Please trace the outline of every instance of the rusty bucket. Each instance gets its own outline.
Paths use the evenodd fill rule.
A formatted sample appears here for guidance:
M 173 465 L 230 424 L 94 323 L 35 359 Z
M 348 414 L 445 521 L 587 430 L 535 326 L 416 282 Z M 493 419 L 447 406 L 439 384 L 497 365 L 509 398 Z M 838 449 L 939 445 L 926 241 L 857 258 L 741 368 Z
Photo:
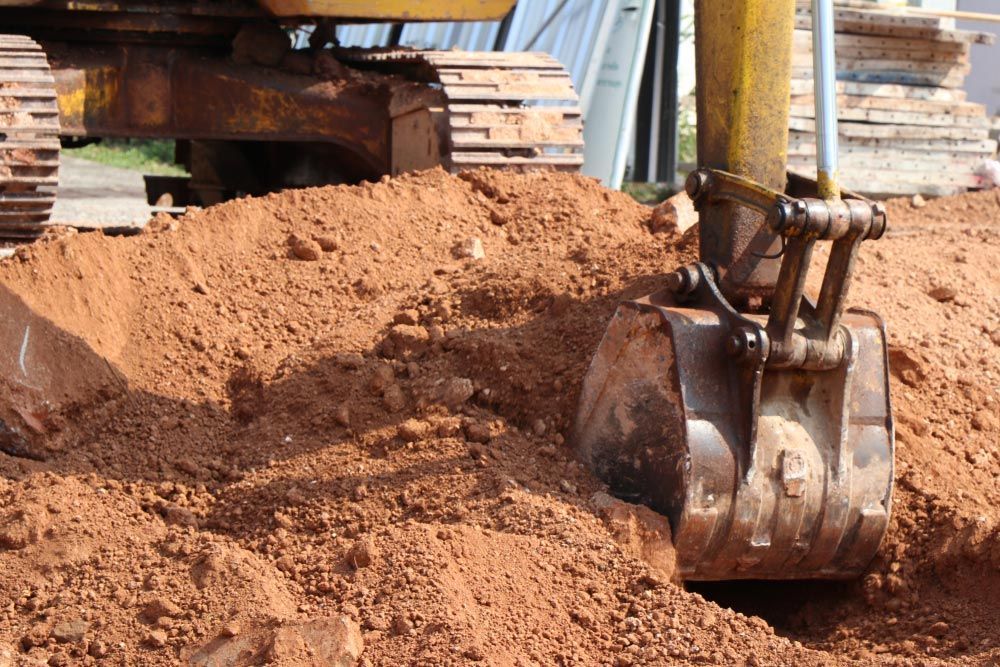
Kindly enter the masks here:
M 894 439 L 888 388 L 886 339 L 882 322 L 873 313 L 850 311 L 842 319 L 846 348 L 843 362 L 831 370 L 773 369 L 760 364 L 755 389 L 747 392 L 747 369 L 734 362 L 726 349 L 732 314 L 719 307 L 682 307 L 670 291 L 664 291 L 619 306 L 585 378 L 572 441 L 578 456 L 621 497 L 646 504 L 670 518 L 681 576 L 688 580 L 852 578 L 861 574 L 872 559 L 886 530 L 891 502 Z

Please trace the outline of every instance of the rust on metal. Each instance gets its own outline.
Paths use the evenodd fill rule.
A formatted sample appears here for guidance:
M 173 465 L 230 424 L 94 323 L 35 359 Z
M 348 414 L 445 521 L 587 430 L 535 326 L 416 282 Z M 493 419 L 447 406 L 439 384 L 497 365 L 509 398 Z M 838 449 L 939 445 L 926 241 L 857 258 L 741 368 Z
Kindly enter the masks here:
M 0 35 L 0 240 L 28 240 L 39 236 L 51 213 L 58 181 L 60 125 L 53 80 L 45 54 L 34 40 L 18 35 Z
M 689 580 L 847 578 L 860 576 L 874 555 L 888 524 L 893 476 L 893 439 L 884 330 L 876 315 L 858 312 L 846 314 L 842 325 L 850 343 L 839 367 L 825 371 L 768 368 L 760 355 L 738 362 L 725 352 L 735 324 L 746 321 L 719 298 L 712 307 L 702 297 L 681 305 L 666 291 L 619 306 L 586 376 L 572 438 L 578 455 L 618 494 L 649 505 L 670 518 L 681 575 Z M 718 291 L 707 272 L 699 280 L 699 290 Z M 763 317 L 749 320 L 761 330 Z
M 276 16 L 289 17 L 325 17 L 391 21 L 487 21 L 502 19 L 513 7 L 516 0 L 463 0 L 456 2 L 442 2 L 438 0 L 259 0 L 260 5 Z
M 695 10 L 698 141 L 698 166 L 731 172 L 781 192 L 785 185 L 791 70 L 791 58 L 795 8 L 795 0 L 697 0 Z M 777 252 L 778 244 L 759 213 L 734 204 L 725 204 L 704 212 L 698 234 L 704 260 L 720 268 L 720 287 L 729 300 L 742 308 L 766 300 L 777 279 L 778 264 L 761 259 Z
M 667 289 L 619 306 L 584 380 L 571 442 L 578 456 L 618 494 L 649 505 L 670 518 L 681 577 L 691 580 L 849 578 L 862 574 L 876 553 L 888 525 L 893 485 L 894 433 L 889 393 L 887 344 L 883 324 L 874 313 L 844 310 L 859 243 L 880 237 L 887 226 L 884 207 L 845 192 L 845 200 L 829 197 L 829 184 L 787 179 L 784 172 L 793 0 L 699 0 L 696 4 L 700 169 L 689 176 L 686 187 L 700 216 L 700 261 L 667 276 Z M 833 243 L 817 303 L 803 294 L 813 248 L 819 240 Z
M 64 133 L 76 136 L 276 141 L 287 142 L 327 142 L 341 146 L 355 156 L 359 173 L 369 176 L 389 173 L 393 116 L 441 103 L 440 94 L 428 87 L 386 78 L 369 77 L 362 81 L 327 81 L 274 68 L 237 64 L 222 58 L 194 54 L 183 48 L 146 46 L 142 45 L 97 47 L 85 51 L 54 44 L 51 48 Z

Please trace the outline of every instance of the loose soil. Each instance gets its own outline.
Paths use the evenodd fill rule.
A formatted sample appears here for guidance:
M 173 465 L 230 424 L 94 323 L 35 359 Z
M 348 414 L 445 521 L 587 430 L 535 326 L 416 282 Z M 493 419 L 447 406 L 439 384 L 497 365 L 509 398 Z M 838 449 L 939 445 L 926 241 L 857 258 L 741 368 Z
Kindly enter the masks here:
M 584 372 L 617 302 L 659 288 L 664 273 L 696 256 L 696 234 L 651 233 L 650 210 L 583 177 L 476 172 L 454 177 L 436 170 L 366 185 L 293 191 L 154 220 L 138 238 L 71 235 L 24 248 L 0 266 L 0 304 L 5 312 L 0 487 L 0 664 L 330 664 L 320 639 L 347 633 L 364 642 L 361 664 L 380 665 L 663 665 L 996 664 L 1000 659 L 1000 476 L 1000 225 L 1000 200 L 994 191 L 936 200 L 917 210 L 907 200 L 889 203 L 891 232 L 863 249 L 850 301 L 881 312 L 889 327 L 897 438 L 897 481 L 891 529 L 870 571 L 860 582 L 724 584 L 686 588 L 670 581 L 669 547 L 656 516 L 608 500 L 600 483 L 573 461 L 564 442 Z

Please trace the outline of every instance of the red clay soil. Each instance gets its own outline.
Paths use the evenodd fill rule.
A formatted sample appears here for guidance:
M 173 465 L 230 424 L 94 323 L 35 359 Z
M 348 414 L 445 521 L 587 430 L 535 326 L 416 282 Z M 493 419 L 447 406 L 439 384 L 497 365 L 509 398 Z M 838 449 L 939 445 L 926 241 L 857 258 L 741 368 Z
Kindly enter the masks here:
M 4 372 L 0 472 L 0 664 L 353 664 L 388 665 L 661 665 L 996 664 L 1000 659 L 1000 444 L 1000 200 L 992 191 L 934 201 L 920 209 L 893 201 L 888 236 L 863 250 L 851 301 L 881 312 L 889 324 L 898 440 L 895 506 L 889 535 L 863 581 L 834 584 L 721 584 L 689 590 L 670 581 L 669 531 L 656 515 L 609 500 L 599 483 L 572 461 L 564 442 L 585 368 L 618 301 L 655 290 L 665 272 L 695 257 L 695 238 L 650 233 L 648 209 L 583 177 L 478 172 L 457 177 L 431 171 L 374 184 L 306 190 L 232 202 L 173 220 L 159 218 L 138 238 L 73 235 L 26 248 L 0 267 Z

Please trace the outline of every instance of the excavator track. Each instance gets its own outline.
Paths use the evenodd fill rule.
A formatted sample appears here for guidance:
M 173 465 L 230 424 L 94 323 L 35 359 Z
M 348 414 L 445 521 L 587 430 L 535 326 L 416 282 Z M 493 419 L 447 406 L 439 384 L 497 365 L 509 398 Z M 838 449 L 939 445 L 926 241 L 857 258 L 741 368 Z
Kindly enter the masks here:
M 521 171 L 534 170 L 579 171 L 583 161 L 583 131 L 582 116 L 569 74 L 555 58 L 546 53 L 514 52 L 425 51 L 400 49 L 380 51 L 345 49 L 337 57 L 353 64 L 399 73 L 413 79 L 440 85 L 447 100 L 449 135 L 448 168 L 454 172 L 481 167 L 489 167 Z
M 58 180 L 60 140 L 59 114 L 53 79 L 45 53 L 39 45 L 28 37 L 17 35 L 0 35 L 0 241 L 30 241 L 41 235 L 54 205 Z

